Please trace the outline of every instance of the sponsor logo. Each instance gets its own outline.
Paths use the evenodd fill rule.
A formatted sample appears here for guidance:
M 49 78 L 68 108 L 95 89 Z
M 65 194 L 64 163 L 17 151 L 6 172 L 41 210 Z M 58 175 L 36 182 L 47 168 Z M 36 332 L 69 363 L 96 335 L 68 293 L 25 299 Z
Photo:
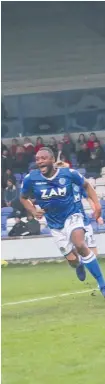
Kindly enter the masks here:
M 46 182 L 35 182 L 35 185 L 46 185 L 48 183 Z
M 45 189 L 41 190 L 41 198 L 44 199 L 49 199 L 53 197 L 64 196 L 66 195 L 66 187 L 62 188 L 57 188 L 56 190 L 52 188 L 49 192 L 47 189 Z

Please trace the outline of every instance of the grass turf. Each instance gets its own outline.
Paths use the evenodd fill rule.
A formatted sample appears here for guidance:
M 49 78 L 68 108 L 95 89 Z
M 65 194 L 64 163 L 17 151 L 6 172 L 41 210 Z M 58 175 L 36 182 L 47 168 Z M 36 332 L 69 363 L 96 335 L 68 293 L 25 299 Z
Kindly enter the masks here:
M 2 384 L 83 384 L 103 384 L 105 381 L 105 300 L 98 291 L 95 296 L 89 293 L 78 295 L 75 294 L 67 297 L 57 298 L 50 300 L 20 304 L 13 306 L 6 306 L 2 307 Z M 74 270 L 70 269 L 66 263 L 58 264 L 42 264 L 35 266 L 9 267 L 2 269 L 2 303 L 18 301 L 31 299 L 37 297 L 48 296 L 94 288 L 97 286 L 95 282 L 87 273 L 87 278 L 86 282 L 82 283 L 77 280 Z M 101 266 L 105 276 L 105 261 L 101 261 Z

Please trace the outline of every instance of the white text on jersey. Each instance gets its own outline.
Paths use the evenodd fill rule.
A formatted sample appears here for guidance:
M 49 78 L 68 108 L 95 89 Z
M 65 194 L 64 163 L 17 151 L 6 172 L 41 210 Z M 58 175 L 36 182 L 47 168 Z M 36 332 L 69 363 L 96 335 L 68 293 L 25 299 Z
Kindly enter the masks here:
M 66 194 L 66 187 L 62 188 L 57 188 L 57 190 L 56 190 L 52 188 L 49 193 L 48 195 L 48 190 L 46 189 L 41 190 L 41 198 L 44 199 L 48 199 L 52 197 L 63 196 L 67 195 Z

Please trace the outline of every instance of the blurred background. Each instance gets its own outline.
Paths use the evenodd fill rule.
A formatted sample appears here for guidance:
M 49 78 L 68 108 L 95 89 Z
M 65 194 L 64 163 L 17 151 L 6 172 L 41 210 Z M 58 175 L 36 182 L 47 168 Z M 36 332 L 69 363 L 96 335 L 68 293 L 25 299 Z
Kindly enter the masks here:
M 2 2 L 2 27 L 1 31 L 2 43 L 2 92 L 1 115 L 1 129 L 2 143 L 1 147 L 2 181 L 2 210 L 5 209 L 5 214 L 11 210 L 14 217 L 18 209 L 22 216 L 28 217 L 20 205 L 19 198 L 20 185 L 25 174 L 35 167 L 35 156 L 39 148 L 47 145 L 53 149 L 56 161 L 61 159 L 69 163 L 70 167 L 78 169 L 85 175 L 94 179 L 93 183 L 101 200 L 105 198 L 105 77 L 105 2 L 66 2 Z M 2 234 L 7 235 L 7 230 L 4 224 Z M 2 215 L 4 220 L 4 216 L 3 210 Z

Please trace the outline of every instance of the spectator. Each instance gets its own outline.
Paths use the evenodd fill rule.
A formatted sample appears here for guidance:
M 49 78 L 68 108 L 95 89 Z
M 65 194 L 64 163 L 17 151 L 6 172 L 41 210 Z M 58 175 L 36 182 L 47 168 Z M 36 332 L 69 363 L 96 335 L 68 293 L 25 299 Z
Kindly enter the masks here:
M 58 145 L 58 153 L 57 160 L 57 164 L 60 165 L 60 162 L 63 162 L 69 165 L 70 168 L 72 168 L 72 164 L 71 161 L 66 159 L 62 151 L 63 142 L 59 142 Z
M 4 191 L 4 198 L 5 204 L 7 207 L 12 206 L 13 201 L 16 200 L 17 196 L 17 192 L 15 184 L 14 186 L 13 183 L 11 179 L 8 179 L 7 182 L 7 186 Z
M 2 187 L 1 188 L 1 208 L 5 207 L 4 196 L 4 191 Z
M 8 150 L 3 150 L 1 160 L 1 166 L 3 173 L 9 168 L 11 169 L 12 167 L 12 160 L 9 154 Z
M 7 182 L 10 178 L 15 186 L 16 184 L 16 179 L 11 170 L 9 169 L 8 168 L 5 172 L 4 176 L 3 177 L 3 183 L 4 189 L 6 187 L 7 183 Z
M 15 158 L 13 164 L 14 172 L 17 173 L 22 173 L 27 172 L 28 166 L 28 160 L 26 156 L 25 155 L 25 150 L 23 146 L 21 145 L 17 145 Z
M 18 144 L 18 140 L 16 139 L 12 139 L 12 145 L 10 149 L 10 153 L 13 158 L 15 157 L 17 149 Z
M 24 140 L 24 145 L 23 146 L 25 150 L 25 158 L 27 166 L 28 166 L 31 161 L 32 163 L 34 152 L 34 145 L 33 145 L 28 137 L 27 136 Z
M 27 217 L 27 221 L 25 229 L 26 229 L 26 233 L 28 233 L 28 235 L 32 236 L 36 235 L 40 235 L 40 225 L 38 221 L 33 218 L 33 216 L 29 213 Z
M 94 144 L 94 149 L 96 157 L 99 161 L 100 163 L 101 161 L 101 166 L 104 166 L 105 160 L 105 153 L 103 148 L 100 143 L 100 141 L 95 141 Z
M 50 147 L 52 151 L 53 151 L 55 159 L 55 162 L 57 160 L 58 150 L 58 148 L 56 140 L 54 137 L 51 137 L 49 143 L 48 147 L 49 145 L 49 149 Z
M 5 152 L 5 150 L 8 151 L 7 147 L 1 140 L 1 156 L 4 150 Z
M 36 154 L 40 149 L 44 147 L 43 139 L 40 137 L 38 137 L 36 141 L 36 144 L 34 149 L 35 153 Z
M 94 144 L 94 148 L 92 152 L 90 154 L 90 162 L 89 164 L 93 172 L 96 170 L 100 173 L 101 169 L 101 167 L 105 165 L 105 154 L 103 148 L 101 146 L 99 141 L 95 141 Z
M 82 145 L 86 143 L 86 139 L 84 134 L 80 134 L 76 144 L 76 151 L 79 152 L 81 150 L 82 146 Z
M 89 139 L 87 143 L 88 148 L 91 150 L 95 149 L 94 148 L 94 142 L 98 141 L 98 140 L 95 133 L 91 133 Z
M 25 137 L 24 140 L 24 145 L 23 145 L 26 151 L 26 152 L 30 153 L 34 153 L 34 146 L 31 141 L 29 137 Z
M 66 160 L 70 161 L 71 157 L 71 155 L 75 150 L 75 146 L 74 144 L 70 138 L 71 137 L 67 134 L 65 135 L 64 136 L 63 143 L 62 152 Z
M 21 145 L 17 145 L 16 152 L 17 157 L 20 158 L 21 158 L 21 155 L 25 153 L 25 150 L 23 146 Z
M 24 140 L 24 144 L 25 152 L 29 154 L 34 154 L 34 146 L 28 137 L 27 136 Z
M 89 163 L 90 157 L 90 151 L 87 145 L 87 143 L 85 143 L 81 145 L 81 149 L 78 153 L 77 156 L 77 160 L 79 164 L 79 166 L 83 167 L 87 165 Z
M 1 187 L 4 188 L 4 175 L 2 167 L 1 170 Z
M 23 235 L 26 231 L 26 223 L 24 223 L 21 219 L 21 212 L 19 211 L 16 212 L 15 220 L 15 224 L 8 234 L 8 236 L 12 237 L 19 236 Z

